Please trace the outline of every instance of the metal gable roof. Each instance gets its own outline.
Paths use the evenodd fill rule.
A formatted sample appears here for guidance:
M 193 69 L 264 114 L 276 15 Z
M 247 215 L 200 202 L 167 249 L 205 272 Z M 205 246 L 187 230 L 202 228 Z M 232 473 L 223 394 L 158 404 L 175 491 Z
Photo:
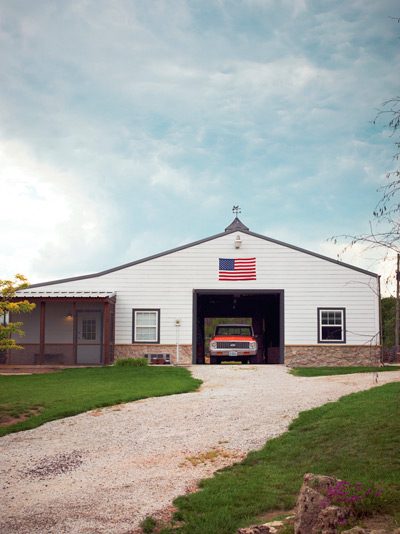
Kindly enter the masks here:
M 167 255 L 211 241 L 232 233 L 239 232 L 297 251 L 338 265 L 342 267 L 354 270 L 372 277 L 378 278 L 379 275 L 370 271 L 324 256 L 290 244 L 273 239 L 251 231 L 236 217 L 234 221 L 223 232 L 164 252 L 163 252 L 119 266 L 103 271 L 97 273 L 68 278 L 39 283 L 30 285 L 30 288 L 35 288 L 50 285 L 93 278 L 99 277 L 104 275 L 152 260 Z
M 116 296 L 116 292 L 100 291 L 60 291 L 42 290 L 44 291 L 30 289 L 34 286 L 30 286 L 30 288 L 25 290 L 21 290 L 17 292 L 17 296 L 32 298 L 44 298 L 48 297 L 55 298 L 111 298 Z

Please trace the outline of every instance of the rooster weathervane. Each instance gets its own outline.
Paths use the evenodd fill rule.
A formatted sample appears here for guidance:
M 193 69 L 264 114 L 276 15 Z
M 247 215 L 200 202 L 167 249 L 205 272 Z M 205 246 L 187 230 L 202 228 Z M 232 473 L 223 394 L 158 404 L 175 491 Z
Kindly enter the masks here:
M 237 206 L 234 205 L 232 210 L 233 214 L 234 212 L 237 218 L 238 213 L 241 213 L 241 210 L 238 204 Z

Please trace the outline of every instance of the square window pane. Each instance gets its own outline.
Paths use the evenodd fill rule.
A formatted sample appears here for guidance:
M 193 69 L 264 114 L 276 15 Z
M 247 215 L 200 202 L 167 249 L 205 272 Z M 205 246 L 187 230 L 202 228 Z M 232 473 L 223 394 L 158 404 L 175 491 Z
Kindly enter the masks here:
M 154 326 L 156 325 L 157 313 L 155 312 L 137 312 L 136 315 L 136 324 L 139 326 Z
M 155 327 L 137 327 L 136 332 L 136 341 L 157 341 L 156 334 L 157 334 L 156 329 Z
M 322 329 L 322 340 L 327 341 L 332 340 L 337 341 L 341 341 L 342 339 L 342 329 L 341 327 L 331 326 L 323 326 Z
M 334 324 L 339 325 L 343 324 L 342 323 L 342 313 L 340 312 L 335 312 Z
M 96 320 L 94 319 L 83 319 L 82 322 L 82 338 L 83 340 L 92 341 L 96 340 Z

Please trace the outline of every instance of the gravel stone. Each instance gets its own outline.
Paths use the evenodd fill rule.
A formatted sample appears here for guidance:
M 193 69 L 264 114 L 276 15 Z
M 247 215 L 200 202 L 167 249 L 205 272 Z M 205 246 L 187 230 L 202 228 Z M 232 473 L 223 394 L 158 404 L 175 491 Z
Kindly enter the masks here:
M 240 460 L 251 450 L 259 449 L 270 439 L 283 433 L 298 413 L 338 399 L 342 396 L 389 382 L 400 381 L 400 372 L 383 373 L 378 376 L 370 374 L 344 375 L 332 377 L 302 378 L 291 376 L 284 366 L 249 366 L 190 366 L 191 374 L 205 381 L 198 392 L 143 400 L 115 407 L 111 407 L 48 423 L 39 428 L 9 435 L 0 439 L 0 533 L 8 534 L 129 534 L 146 517 L 170 506 L 174 498 L 185 493 L 202 478 L 211 476 L 215 470 Z M 213 463 L 204 456 L 211 450 L 216 451 Z

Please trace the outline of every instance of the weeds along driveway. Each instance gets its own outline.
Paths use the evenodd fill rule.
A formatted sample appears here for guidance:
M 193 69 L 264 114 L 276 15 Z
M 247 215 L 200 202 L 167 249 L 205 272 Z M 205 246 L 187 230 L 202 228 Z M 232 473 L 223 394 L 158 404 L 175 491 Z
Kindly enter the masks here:
M 143 518 L 170 505 L 174 498 L 184 493 L 202 478 L 210 476 L 216 469 L 239 460 L 251 450 L 261 448 L 267 440 L 284 432 L 299 412 L 336 400 L 341 396 L 375 386 L 372 374 L 345 375 L 333 377 L 303 378 L 290 376 L 284 366 L 194 366 L 190 368 L 194 376 L 205 381 L 198 392 L 144 400 L 85 413 L 69 418 L 48 423 L 40 428 L 9 435 L 0 439 L 0 532 L 8 534 L 129 534 Z M 400 380 L 400 372 L 380 373 L 377 385 Z M 211 449 L 216 462 L 200 462 Z

